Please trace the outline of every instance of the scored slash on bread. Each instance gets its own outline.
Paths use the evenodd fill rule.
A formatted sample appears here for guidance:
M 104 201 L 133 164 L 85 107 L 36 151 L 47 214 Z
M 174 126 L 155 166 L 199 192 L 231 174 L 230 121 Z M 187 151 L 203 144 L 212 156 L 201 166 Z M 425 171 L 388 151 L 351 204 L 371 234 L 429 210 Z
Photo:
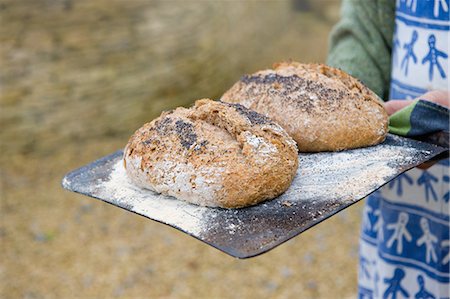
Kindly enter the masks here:
M 297 143 L 300 152 L 335 151 L 374 145 L 384 141 L 388 130 L 388 116 L 378 96 L 356 79 L 338 69 L 319 64 L 302 64 L 295 62 L 282 62 L 274 65 L 274 69 L 263 70 L 250 75 L 244 76 L 236 83 L 221 97 L 222 102 L 239 103 L 248 108 L 256 111 L 269 117 L 284 128 L 287 132 Z
M 190 109 L 178 108 L 169 112 L 164 112 L 161 116 L 137 130 L 129 140 L 124 153 L 124 163 L 128 177 L 138 186 L 199 205 L 214 207 L 234 208 L 252 205 L 279 196 L 289 187 L 297 170 L 298 160 L 296 143 L 280 126 L 268 118 L 241 105 L 203 99 L 198 101 Z

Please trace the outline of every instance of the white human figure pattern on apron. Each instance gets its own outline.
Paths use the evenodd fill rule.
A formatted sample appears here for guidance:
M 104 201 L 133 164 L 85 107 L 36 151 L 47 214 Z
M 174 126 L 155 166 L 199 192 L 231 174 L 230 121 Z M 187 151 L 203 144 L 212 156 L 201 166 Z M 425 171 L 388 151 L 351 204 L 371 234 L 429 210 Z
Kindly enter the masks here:
M 403 239 L 404 239 L 409 242 L 413 239 L 411 235 L 407 229 L 406 226 L 408 222 L 409 218 L 408 214 L 403 212 L 400 212 L 398 218 L 398 222 L 389 224 L 386 226 L 388 230 L 392 230 L 394 231 L 390 238 L 387 242 L 387 247 L 391 248 L 395 242 L 397 243 L 396 248 L 396 252 L 398 253 L 402 253 L 403 251 Z
M 449 159 L 445 159 L 426 170 L 414 169 L 403 174 L 367 198 L 363 212 L 363 221 L 361 229 L 359 279 L 359 298 L 450 298 L 450 229 Z M 390 99 L 411 99 L 419 97 L 428 91 L 438 89 L 449 90 L 450 65 L 449 58 L 450 0 L 396 0 L 396 27 L 394 31 L 392 55 L 392 73 Z
M 430 232 L 429 224 L 427 219 L 425 218 L 421 218 L 420 221 L 420 225 L 422 229 L 423 233 L 423 234 L 416 242 L 417 246 L 422 246 L 424 243 L 426 247 L 426 260 L 428 264 L 430 261 L 430 257 L 433 261 L 437 261 L 436 251 L 434 247 L 435 245 L 432 243 L 437 243 L 437 237 Z
M 444 0 L 434 0 L 434 7 L 433 12 L 435 17 L 438 17 L 442 5 L 442 10 L 445 12 L 449 12 L 449 7 L 448 3 Z
M 449 8 L 447 2 L 444 0 L 432 0 L 434 1 L 433 12 L 434 16 L 438 18 L 441 7 L 444 12 L 448 12 Z M 417 8 L 417 1 L 419 0 L 406 0 L 406 5 L 407 7 L 411 9 L 412 12 L 416 12 Z M 397 7 L 399 7 L 399 0 L 397 0 L 397 4 L 396 2 Z M 403 3 L 405 0 L 402 0 Z M 430 0 L 426 0 L 428 1 Z
M 381 216 L 381 212 L 378 208 L 374 213 L 374 217 L 375 215 L 377 217 L 377 221 L 375 223 L 373 227 L 375 232 L 377 235 L 377 239 L 380 241 L 384 241 L 384 232 L 383 228 L 384 222 L 382 214 Z

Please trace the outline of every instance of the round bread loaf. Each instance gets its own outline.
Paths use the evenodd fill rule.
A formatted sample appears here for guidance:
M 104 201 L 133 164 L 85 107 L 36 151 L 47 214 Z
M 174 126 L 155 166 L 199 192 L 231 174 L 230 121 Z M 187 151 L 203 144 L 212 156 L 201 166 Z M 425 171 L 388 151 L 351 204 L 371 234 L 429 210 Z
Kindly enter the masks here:
M 235 208 L 253 205 L 265 200 L 272 199 L 283 193 L 290 185 L 296 173 L 298 162 L 296 143 L 282 128 L 266 117 L 237 104 L 225 103 L 204 99 L 196 101 L 195 105 L 189 109 L 181 108 L 168 112 L 164 112 L 161 116 L 137 130 L 129 140 L 124 153 L 124 164 L 128 176 L 136 185 L 198 205 L 214 207 Z
M 383 141 L 388 131 L 388 117 L 379 97 L 356 79 L 338 69 L 318 64 L 302 64 L 294 62 L 276 64 L 273 69 L 260 71 L 253 74 L 244 76 L 222 96 L 221 100 L 226 102 L 237 103 L 269 117 L 284 128 L 287 132 L 297 143 L 300 152 L 336 151 L 374 145 Z

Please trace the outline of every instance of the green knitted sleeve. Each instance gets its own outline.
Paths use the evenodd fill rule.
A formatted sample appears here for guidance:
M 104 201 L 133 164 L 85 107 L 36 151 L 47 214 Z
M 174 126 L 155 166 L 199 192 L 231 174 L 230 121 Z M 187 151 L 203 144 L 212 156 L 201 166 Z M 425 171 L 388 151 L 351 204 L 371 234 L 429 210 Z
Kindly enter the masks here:
M 327 63 L 332 66 L 340 68 L 359 79 L 382 98 L 387 101 L 388 97 L 390 77 L 392 40 L 395 21 L 395 0 L 343 0 L 341 11 L 341 19 L 335 26 L 331 32 L 329 54 Z

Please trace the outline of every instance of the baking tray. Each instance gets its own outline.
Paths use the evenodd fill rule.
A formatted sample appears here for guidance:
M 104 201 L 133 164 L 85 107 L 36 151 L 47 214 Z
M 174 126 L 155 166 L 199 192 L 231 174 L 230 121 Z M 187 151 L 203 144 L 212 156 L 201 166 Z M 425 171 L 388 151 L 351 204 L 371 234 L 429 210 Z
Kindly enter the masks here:
M 66 189 L 92 197 L 178 229 L 232 256 L 239 258 L 249 258 L 263 253 L 298 235 L 306 230 L 367 196 L 402 173 L 448 150 L 431 144 L 389 134 L 383 143 L 375 146 L 339 152 L 314 153 L 310 154 L 300 153 L 297 173 L 289 189 L 277 198 L 251 207 L 239 209 L 228 209 L 201 207 L 133 186 L 126 177 L 121 159 L 124 152 L 120 150 L 67 174 L 63 179 L 62 184 Z

